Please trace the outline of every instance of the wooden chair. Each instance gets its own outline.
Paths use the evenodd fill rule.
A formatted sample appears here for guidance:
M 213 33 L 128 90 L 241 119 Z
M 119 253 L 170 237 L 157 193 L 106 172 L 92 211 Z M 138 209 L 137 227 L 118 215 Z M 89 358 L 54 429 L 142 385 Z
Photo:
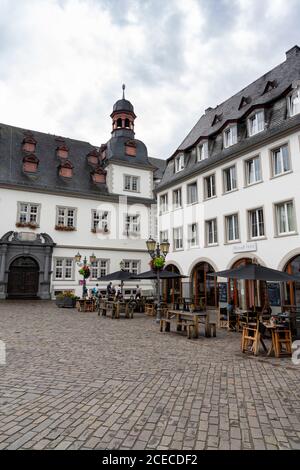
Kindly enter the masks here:
M 247 324 L 249 325 L 243 327 L 241 344 L 242 350 L 243 353 L 248 352 L 250 352 L 256 355 L 258 354 L 260 341 L 260 334 L 259 329 L 257 324 Z
M 155 314 L 155 305 L 153 304 L 145 304 L 145 314 L 149 316 L 154 316 Z
M 291 330 L 288 328 L 276 328 L 273 333 L 274 349 L 275 357 L 279 357 L 288 355 L 289 356 L 293 355 L 292 354 L 292 341 Z
M 217 321 L 218 325 L 218 328 L 228 328 L 228 321 L 227 308 L 225 307 L 220 307 L 218 311 Z
M 160 332 L 170 332 L 171 319 L 165 318 L 161 318 L 160 321 Z

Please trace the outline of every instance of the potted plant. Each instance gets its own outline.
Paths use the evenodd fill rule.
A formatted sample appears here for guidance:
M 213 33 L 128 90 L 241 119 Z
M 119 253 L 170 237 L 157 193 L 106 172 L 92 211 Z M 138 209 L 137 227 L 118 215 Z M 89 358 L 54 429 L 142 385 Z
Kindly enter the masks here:
M 151 261 L 152 267 L 152 269 L 156 270 L 160 270 L 163 269 L 165 262 L 165 258 L 162 256 L 157 256 Z
M 60 308 L 74 308 L 76 304 L 76 300 L 79 298 L 73 294 L 74 293 L 69 291 L 65 291 L 57 295 L 56 300 L 56 305 Z

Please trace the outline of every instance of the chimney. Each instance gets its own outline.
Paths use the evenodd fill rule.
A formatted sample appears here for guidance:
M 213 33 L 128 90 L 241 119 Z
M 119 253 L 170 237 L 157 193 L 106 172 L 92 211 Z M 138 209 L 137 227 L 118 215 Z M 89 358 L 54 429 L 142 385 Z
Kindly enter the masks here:
M 300 55 L 300 47 L 297 45 L 295 45 L 295 46 L 291 48 L 291 49 L 286 52 L 286 59 L 292 58 L 298 55 Z

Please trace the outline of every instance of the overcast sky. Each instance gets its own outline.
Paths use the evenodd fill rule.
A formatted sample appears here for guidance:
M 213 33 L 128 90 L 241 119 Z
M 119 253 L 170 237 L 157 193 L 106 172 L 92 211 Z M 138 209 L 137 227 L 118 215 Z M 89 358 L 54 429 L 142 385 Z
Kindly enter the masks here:
M 110 114 L 114 102 L 121 97 L 121 84 L 126 83 L 126 97 L 134 104 L 136 115 L 136 137 L 145 142 L 150 156 L 166 158 L 176 149 L 207 107 L 214 107 L 275 66 L 285 60 L 285 51 L 300 42 L 300 0 L 0 0 L 0 122 L 87 141 L 98 146 L 110 138 L 111 126 Z

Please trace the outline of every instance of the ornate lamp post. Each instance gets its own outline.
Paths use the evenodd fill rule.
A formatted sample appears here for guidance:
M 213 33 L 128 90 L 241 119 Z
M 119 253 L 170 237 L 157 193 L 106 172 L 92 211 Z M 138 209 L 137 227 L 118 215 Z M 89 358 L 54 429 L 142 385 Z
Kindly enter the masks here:
M 79 272 L 83 277 L 83 285 L 82 296 L 83 300 L 86 297 L 87 293 L 86 283 L 86 279 L 90 277 L 90 267 L 95 263 L 97 258 L 96 257 L 93 252 L 89 259 L 90 261 L 88 264 L 86 256 L 84 258 L 82 263 L 81 260 L 81 255 L 78 251 L 74 258 L 76 263 L 80 268 Z
M 146 243 L 148 252 L 152 259 L 152 266 L 154 271 L 156 271 L 157 279 L 157 309 L 156 322 L 158 323 L 161 318 L 161 303 L 160 282 L 160 272 L 163 268 L 165 263 L 165 259 L 169 251 L 170 244 L 166 239 L 160 244 L 154 240 L 150 237 Z

